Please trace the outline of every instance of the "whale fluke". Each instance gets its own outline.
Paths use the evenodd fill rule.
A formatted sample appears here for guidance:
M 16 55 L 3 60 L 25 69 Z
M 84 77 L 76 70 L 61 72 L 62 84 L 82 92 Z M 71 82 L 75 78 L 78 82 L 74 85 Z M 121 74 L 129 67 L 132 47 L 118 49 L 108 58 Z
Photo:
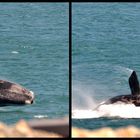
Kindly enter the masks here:
M 129 78 L 129 85 L 131 90 L 131 94 L 134 95 L 140 95 L 140 93 L 139 82 L 135 71 L 134 70 Z

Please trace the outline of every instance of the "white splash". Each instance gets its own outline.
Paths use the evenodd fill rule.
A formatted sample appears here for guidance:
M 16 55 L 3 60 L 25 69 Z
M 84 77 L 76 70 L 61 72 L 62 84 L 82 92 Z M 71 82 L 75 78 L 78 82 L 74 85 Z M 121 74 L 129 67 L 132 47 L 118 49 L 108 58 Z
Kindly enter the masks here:
M 49 116 L 45 115 L 35 115 L 34 118 L 47 118 Z
M 137 107 L 133 104 L 126 104 L 118 102 L 119 103 L 114 104 L 106 105 L 105 104 L 101 105 L 95 109 L 91 110 L 72 110 L 72 118 L 75 119 L 83 119 L 92 118 L 107 117 L 111 117 L 128 118 L 140 118 L 140 107 Z
M 20 53 L 17 51 L 12 51 L 11 53 L 16 54 Z

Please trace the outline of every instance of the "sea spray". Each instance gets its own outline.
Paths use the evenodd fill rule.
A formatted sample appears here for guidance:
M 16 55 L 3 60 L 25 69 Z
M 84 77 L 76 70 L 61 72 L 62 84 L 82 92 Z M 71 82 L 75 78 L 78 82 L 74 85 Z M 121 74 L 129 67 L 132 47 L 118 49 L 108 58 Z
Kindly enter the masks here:
M 80 84 L 82 83 L 77 84 L 77 83 L 73 85 L 72 92 L 73 93 L 72 96 L 72 109 L 91 109 L 97 105 L 97 102 L 95 101 L 93 95 L 94 97 L 94 90 L 90 87 L 86 85 L 87 86 Z
M 133 70 L 127 67 L 116 65 L 115 67 L 114 65 L 114 70 L 121 72 L 121 74 L 125 74 L 128 78 L 130 76 L 133 71 Z

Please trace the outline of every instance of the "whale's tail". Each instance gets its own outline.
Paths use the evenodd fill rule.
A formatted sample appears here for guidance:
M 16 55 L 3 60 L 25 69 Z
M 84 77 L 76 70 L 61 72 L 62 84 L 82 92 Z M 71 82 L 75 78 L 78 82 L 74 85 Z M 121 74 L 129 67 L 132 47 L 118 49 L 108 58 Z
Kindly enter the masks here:
M 135 71 L 134 70 L 129 78 L 129 85 L 131 90 L 131 94 L 134 95 L 140 95 L 140 91 L 139 82 Z

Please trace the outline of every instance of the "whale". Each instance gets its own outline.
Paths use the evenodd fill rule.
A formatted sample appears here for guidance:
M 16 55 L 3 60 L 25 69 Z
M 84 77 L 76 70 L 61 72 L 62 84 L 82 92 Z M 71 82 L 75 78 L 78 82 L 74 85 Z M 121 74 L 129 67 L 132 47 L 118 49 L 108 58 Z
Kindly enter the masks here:
M 121 103 L 130 104 L 134 104 L 136 106 L 140 106 L 140 87 L 138 79 L 135 71 L 133 71 L 130 76 L 128 82 L 129 82 L 129 86 L 131 91 L 131 94 L 124 95 L 120 95 L 110 98 L 101 104 L 106 104 L 106 105 L 118 103 L 118 102 Z
M 4 80 L 0 80 L 0 106 L 16 105 L 20 105 L 31 104 L 34 102 L 34 95 L 33 91 L 27 89 L 19 84 L 12 82 Z

